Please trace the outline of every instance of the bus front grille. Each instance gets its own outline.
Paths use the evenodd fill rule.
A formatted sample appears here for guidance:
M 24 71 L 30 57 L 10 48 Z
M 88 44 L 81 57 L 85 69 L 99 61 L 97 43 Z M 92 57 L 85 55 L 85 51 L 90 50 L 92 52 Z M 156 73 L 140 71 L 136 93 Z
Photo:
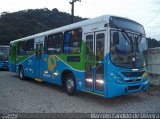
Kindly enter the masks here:
M 122 72 L 123 75 L 127 77 L 140 77 L 146 72 L 144 71 L 140 71 L 138 72 Z
M 140 88 L 140 85 L 135 85 L 137 86 L 128 86 L 128 90 L 136 90 Z
M 144 79 L 134 79 L 130 80 L 125 80 L 125 83 L 136 83 L 142 81 Z

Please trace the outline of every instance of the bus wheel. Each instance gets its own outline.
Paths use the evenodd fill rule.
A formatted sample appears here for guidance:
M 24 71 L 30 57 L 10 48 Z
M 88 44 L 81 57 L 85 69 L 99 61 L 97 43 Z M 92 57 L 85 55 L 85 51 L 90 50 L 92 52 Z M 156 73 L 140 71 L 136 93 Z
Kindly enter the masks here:
M 76 86 L 73 74 L 69 74 L 67 75 L 65 81 L 66 79 L 65 83 L 65 87 L 66 91 L 68 94 L 69 95 L 71 96 L 74 95 L 75 91 L 76 93 Z
M 22 65 L 19 69 L 19 78 L 22 80 L 26 79 L 24 77 L 24 71 Z

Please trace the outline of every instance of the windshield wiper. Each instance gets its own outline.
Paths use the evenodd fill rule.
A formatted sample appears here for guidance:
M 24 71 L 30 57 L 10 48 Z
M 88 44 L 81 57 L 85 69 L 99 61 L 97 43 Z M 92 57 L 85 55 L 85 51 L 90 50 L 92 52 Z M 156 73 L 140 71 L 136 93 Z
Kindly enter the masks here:
M 138 46 L 142 38 L 142 37 L 141 33 L 140 36 L 139 34 L 137 38 L 135 37 L 130 36 L 132 37 L 130 37 L 127 32 L 123 29 L 122 32 L 123 35 L 126 40 L 131 47 L 132 53 L 133 53 L 133 57 L 131 58 L 132 60 L 132 64 L 133 68 L 135 68 L 139 67 L 139 60 L 138 62 L 139 58 L 137 56 L 137 54 L 139 50 Z
M 122 32 L 123 35 L 126 39 L 129 44 L 133 43 L 132 42 L 132 38 L 130 38 L 127 32 L 123 29 Z
M 130 38 L 127 32 L 123 29 L 121 30 L 122 32 L 122 34 L 125 38 L 129 45 L 133 46 L 133 43 L 132 38 Z M 115 26 L 117 29 L 118 32 L 119 30 L 119 28 L 116 24 Z M 124 33 L 125 33 L 125 34 L 124 35 Z M 127 37 L 126 38 L 126 36 L 127 36 Z M 133 50 L 133 47 L 132 48 Z
M 132 52 L 134 52 L 134 46 L 133 42 L 132 37 L 129 36 L 127 32 L 123 29 L 122 32 L 122 34 L 126 40 L 129 45 L 131 46 Z
M 142 34 L 140 34 L 139 36 L 138 34 L 137 41 L 137 45 L 139 45 L 142 39 Z

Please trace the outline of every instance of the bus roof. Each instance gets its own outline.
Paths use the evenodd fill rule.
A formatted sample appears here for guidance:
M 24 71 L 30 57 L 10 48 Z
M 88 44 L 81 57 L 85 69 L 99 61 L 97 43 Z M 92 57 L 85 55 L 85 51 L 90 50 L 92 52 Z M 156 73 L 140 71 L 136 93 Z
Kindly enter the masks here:
M 11 44 L 18 41 L 22 41 L 25 40 L 23 41 L 27 40 L 32 39 L 34 38 L 43 36 L 48 35 L 55 33 L 62 32 L 68 30 L 74 29 L 80 27 L 87 26 L 85 25 L 90 25 L 94 23 L 98 23 L 103 22 L 109 23 L 109 18 L 112 16 L 110 15 L 105 15 L 101 16 L 98 17 L 94 18 L 93 18 L 79 22 L 68 25 L 61 27 L 57 28 L 44 32 L 39 33 L 37 34 L 22 38 L 15 40 L 14 40 L 10 42 Z

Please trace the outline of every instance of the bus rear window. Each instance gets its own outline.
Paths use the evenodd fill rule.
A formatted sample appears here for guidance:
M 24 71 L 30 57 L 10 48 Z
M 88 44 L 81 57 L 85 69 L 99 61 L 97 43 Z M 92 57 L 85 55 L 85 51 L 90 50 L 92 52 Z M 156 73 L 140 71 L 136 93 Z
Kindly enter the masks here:
M 26 41 L 21 41 L 18 43 L 17 49 L 17 53 L 20 57 L 21 56 L 26 54 Z
M 34 39 L 29 39 L 31 40 L 27 40 L 26 45 L 26 53 L 27 55 L 31 55 L 34 54 Z

